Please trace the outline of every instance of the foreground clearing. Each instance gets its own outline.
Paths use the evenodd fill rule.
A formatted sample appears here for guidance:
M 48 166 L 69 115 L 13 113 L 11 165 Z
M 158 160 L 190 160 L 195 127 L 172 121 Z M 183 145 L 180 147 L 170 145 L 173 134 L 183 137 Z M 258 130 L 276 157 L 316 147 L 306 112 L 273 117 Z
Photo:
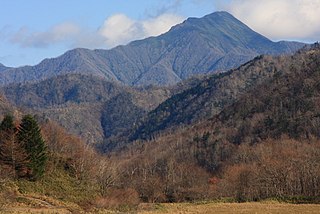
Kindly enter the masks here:
M 213 213 L 226 214 L 303 214 L 320 214 L 320 204 L 293 204 L 273 202 L 260 202 L 238 203 L 219 203 L 215 202 L 205 203 L 188 203 L 154 204 L 145 203 L 138 206 L 138 211 L 124 211 L 120 212 L 109 210 L 93 210 L 90 212 L 86 212 L 82 210 L 78 210 L 71 207 L 64 207 L 55 205 L 39 199 L 29 197 L 25 197 L 25 199 L 29 199 L 39 203 L 38 205 L 28 206 L 21 204 L 15 204 L 16 206 L 7 207 L 6 209 L 0 209 L 0 214 L 32 214 L 36 213 L 47 214 L 52 214 L 85 213 L 90 213 L 109 214 L 124 213 L 137 214 L 135 213 L 148 214 L 160 214 L 164 213 L 169 214 L 209 214 Z
M 212 213 L 227 214 L 239 213 L 248 214 L 257 214 L 261 213 L 272 214 L 302 214 L 300 213 L 309 214 L 320 214 L 320 204 L 292 204 L 273 202 L 252 202 L 248 203 L 210 203 L 200 204 L 184 203 L 162 204 L 158 204 L 148 210 L 148 205 L 141 205 L 142 209 L 146 209 L 139 212 L 139 213 L 146 214 L 174 213 L 185 214 L 208 214 Z

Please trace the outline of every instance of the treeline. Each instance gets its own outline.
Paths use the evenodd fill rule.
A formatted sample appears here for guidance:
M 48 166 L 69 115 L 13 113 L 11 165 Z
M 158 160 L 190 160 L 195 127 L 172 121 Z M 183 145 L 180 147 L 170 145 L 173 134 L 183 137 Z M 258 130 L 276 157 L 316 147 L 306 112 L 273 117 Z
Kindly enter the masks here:
M 122 174 L 119 185 L 123 188 L 133 188 L 139 193 L 141 200 L 148 202 L 174 202 L 196 200 L 230 198 L 235 201 L 257 201 L 270 198 L 295 202 L 319 202 L 320 188 L 320 140 L 305 141 L 294 140 L 284 136 L 279 140 L 270 139 L 255 145 L 244 144 L 238 145 L 227 142 L 213 142 L 213 138 L 207 132 L 196 138 L 188 141 L 183 135 L 177 138 L 177 135 L 167 136 L 156 141 L 143 144 L 137 144 L 117 160 L 122 159 L 122 165 L 119 169 Z
M 105 155 L 99 154 L 88 145 L 84 144 L 79 138 L 69 134 L 61 127 L 50 121 L 41 121 L 40 126 L 32 116 L 28 115 L 19 122 L 15 122 L 10 116 L 6 116 L 1 125 L 1 158 L 0 167 L 1 171 L 0 194 L 1 195 L 1 186 L 6 179 L 16 182 L 22 192 L 41 194 L 80 204 L 83 208 L 90 209 L 94 207 L 103 208 L 134 208 L 141 202 L 174 202 L 229 198 L 234 201 L 256 201 L 273 198 L 295 202 L 319 202 L 320 188 L 320 141 L 315 138 L 307 140 L 294 140 L 289 137 L 283 136 L 279 139 L 268 139 L 258 144 L 252 144 L 244 143 L 239 145 L 226 141 L 217 141 L 215 136 L 206 129 L 191 128 L 181 129 L 174 133 L 165 135 L 148 142 L 135 142 L 120 153 Z M 41 167 L 33 171 L 32 158 L 26 147 L 28 136 L 38 136 L 36 142 L 42 145 L 44 158 Z M 27 135 L 24 130 L 31 126 L 36 127 Z M 34 172 L 41 172 L 36 177 Z M 7 198 L 10 193 L 2 196 Z M 5 148 L 11 148 L 11 153 Z M 8 158 L 8 154 L 15 154 Z
M 221 178 L 216 180 L 213 186 L 218 195 L 225 197 L 230 197 L 234 198 L 238 201 L 254 201 L 271 198 L 293 201 L 294 202 L 320 202 L 320 144 L 319 140 L 315 141 L 303 142 L 294 140 L 287 138 L 279 140 L 269 140 L 261 144 L 252 146 L 245 144 L 238 147 L 236 152 L 232 156 L 222 171 Z

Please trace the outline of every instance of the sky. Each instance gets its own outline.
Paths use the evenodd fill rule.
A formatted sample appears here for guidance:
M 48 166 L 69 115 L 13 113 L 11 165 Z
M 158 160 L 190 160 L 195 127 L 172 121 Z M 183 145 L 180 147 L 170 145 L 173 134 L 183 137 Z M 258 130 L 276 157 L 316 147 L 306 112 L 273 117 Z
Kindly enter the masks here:
M 73 48 L 107 49 L 126 44 L 131 41 L 161 34 L 166 32 L 173 26 L 180 23 L 188 17 L 202 17 L 216 11 L 227 11 L 257 32 L 275 41 L 286 40 L 291 40 L 311 43 L 320 40 L 320 0 L 125 0 L 112 1 L 108 0 L 0 0 L 0 63 L 7 66 L 16 67 L 26 65 L 34 65 L 46 58 L 56 57 Z

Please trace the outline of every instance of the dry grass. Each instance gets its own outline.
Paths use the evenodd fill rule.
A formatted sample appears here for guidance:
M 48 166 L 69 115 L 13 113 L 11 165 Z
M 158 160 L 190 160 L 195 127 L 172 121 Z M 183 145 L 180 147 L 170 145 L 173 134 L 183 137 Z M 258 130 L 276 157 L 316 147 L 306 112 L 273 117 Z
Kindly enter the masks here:
M 23 214 L 35 213 L 52 214 L 60 213 L 63 214 L 72 213 L 76 211 L 78 214 L 81 210 L 81 208 L 75 204 L 71 203 L 65 203 L 61 201 L 48 197 L 44 196 L 40 196 L 35 194 L 25 195 L 19 194 L 14 201 L 11 202 L 6 204 L 0 208 L 0 214 L 7 214 L 5 213 L 16 214 L 20 213 Z
M 320 214 L 320 205 L 316 204 L 290 204 L 273 202 L 257 203 L 252 203 L 214 203 L 200 204 L 184 203 L 166 204 L 162 204 L 154 205 L 151 210 L 149 206 L 142 206 L 139 213 L 144 214 L 150 214 L 173 213 L 184 214 L 208 214 L 212 213 L 227 214 L 241 213 L 242 214 L 258 214 L 262 213 L 271 214 L 299 214 L 303 213 L 308 214 Z
M 302 214 L 300 213 L 309 214 L 320 214 L 320 204 L 292 204 L 273 202 L 264 202 L 260 203 L 252 202 L 250 203 L 205 203 L 201 204 L 187 203 L 157 204 L 141 204 L 137 213 L 145 214 L 160 214 L 164 213 L 169 214 L 209 214 L 213 213 L 226 214 Z M 13 207 L 4 210 L 0 210 L 0 213 L 43 213 L 47 214 L 60 213 L 72 213 L 74 212 L 64 208 L 59 207 L 45 208 L 37 208 L 25 207 L 20 205 L 20 206 Z M 118 213 L 110 210 L 102 210 L 104 209 L 91 212 L 92 213 L 99 213 L 103 214 L 108 213 Z M 79 211 L 75 213 L 86 213 Z M 127 211 L 129 212 L 124 213 L 136 213 Z

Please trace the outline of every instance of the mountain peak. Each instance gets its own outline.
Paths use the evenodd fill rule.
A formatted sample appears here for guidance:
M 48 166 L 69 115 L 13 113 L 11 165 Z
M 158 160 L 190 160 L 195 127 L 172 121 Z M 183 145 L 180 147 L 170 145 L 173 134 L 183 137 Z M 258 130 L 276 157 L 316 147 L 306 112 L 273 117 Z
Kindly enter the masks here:
M 303 44 L 295 43 L 275 43 L 251 29 L 243 23 L 227 12 L 222 11 L 212 13 L 201 18 L 189 18 L 182 23 L 174 27 L 168 32 L 157 37 L 153 37 L 133 42 L 127 45 L 119 46 L 110 50 L 99 50 L 75 49 L 67 52 L 58 58 L 48 59 L 36 66 L 28 67 L 1 72 L 0 77 L 0 84 L 3 85 L 14 82 L 22 82 L 48 78 L 59 74 L 72 73 L 80 73 L 103 77 L 111 81 L 118 81 L 127 85 L 171 85 L 195 75 L 227 70 L 233 68 L 235 68 L 261 54 L 271 54 L 275 55 L 280 54 L 291 53 L 303 46 Z
M 210 14 L 204 16 L 203 18 L 208 18 L 217 17 L 232 18 L 236 19 L 234 16 L 226 11 L 217 11 L 215 12 L 214 12 Z
M 199 18 L 194 17 L 190 17 L 186 19 L 186 22 L 190 21 L 201 20 L 210 19 L 227 18 L 232 18 L 237 20 L 234 16 L 229 13 L 225 11 L 218 11 L 211 13 Z

